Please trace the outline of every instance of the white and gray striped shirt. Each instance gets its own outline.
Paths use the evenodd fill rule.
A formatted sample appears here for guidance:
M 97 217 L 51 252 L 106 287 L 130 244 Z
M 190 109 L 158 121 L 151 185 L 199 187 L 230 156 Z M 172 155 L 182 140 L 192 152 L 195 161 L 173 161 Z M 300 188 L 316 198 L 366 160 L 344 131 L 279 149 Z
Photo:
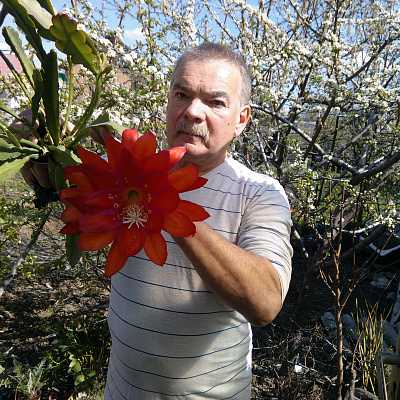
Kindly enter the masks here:
M 209 290 L 185 256 L 169 235 L 164 234 L 168 247 L 168 259 L 163 267 L 151 263 L 143 251 L 128 260 L 123 269 L 113 276 L 108 319 L 113 342 L 105 394 L 105 400 L 216 399 L 250 399 L 251 381 L 251 358 L 252 338 L 250 325 L 242 315 L 224 304 Z M 251 171 L 230 157 L 226 161 L 204 176 L 208 181 L 202 188 L 180 195 L 186 200 L 192 201 L 204 207 L 211 216 L 205 222 L 223 237 L 248 251 L 264 256 L 272 262 L 279 274 L 284 298 L 290 282 L 292 249 L 290 245 L 290 211 L 288 201 L 280 184 L 274 179 Z

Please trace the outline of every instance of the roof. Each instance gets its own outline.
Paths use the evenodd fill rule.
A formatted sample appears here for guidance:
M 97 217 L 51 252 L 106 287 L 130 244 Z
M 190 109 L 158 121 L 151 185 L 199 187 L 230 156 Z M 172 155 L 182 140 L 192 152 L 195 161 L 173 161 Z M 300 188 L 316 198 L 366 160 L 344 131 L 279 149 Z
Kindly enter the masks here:
M 5 54 L 5 56 L 14 67 L 17 73 L 19 74 L 23 71 L 20 63 L 15 55 L 11 54 Z M 0 56 L 0 73 L 1 75 L 5 75 L 11 73 L 11 71 L 8 67 L 5 61 Z

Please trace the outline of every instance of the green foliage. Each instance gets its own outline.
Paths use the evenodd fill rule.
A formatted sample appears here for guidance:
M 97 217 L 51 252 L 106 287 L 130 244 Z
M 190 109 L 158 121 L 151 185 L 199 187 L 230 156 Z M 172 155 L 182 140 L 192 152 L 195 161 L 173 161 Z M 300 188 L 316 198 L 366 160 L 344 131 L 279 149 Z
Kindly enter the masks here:
M 48 211 L 47 208 L 37 209 L 32 202 L 32 192 L 27 190 L 27 186 L 23 184 L 20 179 L 12 179 L 2 186 L 6 196 L 0 198 L 0 280 L 10 273 L 12 264 L 15 260 L 16 255 L 28 244 L 31 234 Z M 20 266 L 20 273 L 28 278 L 32 278 L 46 272 L 53 266 L 57 267 L 64 266 L 65 262 L 62 262 L 57 256 L 59 253 L 61 243 L 52 242 L 52 250 L 54 254 L 54 260 L 45 262 L 35 254 L 29 253 Z M 56 204 L 53 208 L 55 212 L 61 212 L 61 206 Z M 15 255 L 11 259 L 11 254 Z
M 87 133 L 86 126 L 98 104 L 103 85 L 111 76 L 112 69 L 107 63 L 106 56 L 98 53 L 92 41 L 85 32 L 77 29 L 77 23 L 64 14 L 52 16 L 47 10 L 54 10 L 49 1 L 45 4 L 46 10 L 35 0 L 21 4 L 13 0 L 6 0 L 4 5 L 28 40 L 41 64 L 37 69 L 26 55 L 17 31 L 10 27 L 3 28 L 3 35 L 23 67 L 24 76 L 20 77 L 9 62 L 9 67 L 13 73 L 16 81 L 28 99 L 27 107 L 31 109 L 31 118 L 19 115 L 2 104 L 0 109 L 22 123 L 25 128 L 22 129 L 7 125 L 6 121 L 0 121 L 0 128 L 5 132 L 4 137 L 11 141 L 14 146 L 7 156 L 0 159 L 0 184 L 16 174 L 28 159 L 27 150 L 30 158 L 39 158 L 42 162 L 50 159 L 54 166 L 48 169 L 54 183 L 61 183 L 55 187 L 60 191 L 66 184 L 61 178 L 62 168 L 56 168 L 59 164 L 58 154 L 74 147 Z M 94 92 L 89 103 L 71 131 L 67 130 L 68 120 L 73 99 L 73 63 L 84 65 L 94 76 Z M 47 54 L 42 45 L 42 37 L 54 41 L 58 49 L 67 55 L 69 73 L 68 98 L 63 130 L 60 126 L 60 102 L 63 96 L 59 81 L 57 52 L 52 48 Z M 27 133 L 26 129 L 39 143 L 35 148 L 19 139 Z M 0 150 L 5 154 L 5 145 L 0 142 Z M 38 116 L 39 126 L 34 125 Z M 2 59 L 7 60 L 1 50 Z
M 14 369 L 12 374 L 7 379 L 0 381 L 0 387 L 12 388 L 15 392 L 15 399 L 21 400 L 24 399 L 39 399 L 42 388 L 45 386 L 45 382 L 46 360 L 44 359 L 37 365 L 34 368 L 29 365 L 23 365 L 14 359 Z
M 74 384 L 78 391 L 83 391 L 87 392 L 97 384 L 99 377 L 104 378 L 104 370 L 108 361 L 110 346 L 110 338 L 106 320 L 87 316 L 78 316 L 67 321 L 58 323 L 54 326 L 50 326 L 49 329 L 55 330 L 56 337 L 56 341 L 53 346 L 55 351 L 48 352 L 46 356 L 54 366 L 52 370 L 52 375 L 54 380 L 61 379 L 69 374 L 72 375 Z
M 360 309 L 356 300 L 356 312 L 354 318 L 356 325 L 357 334 L 359 338 L 356 344 L 355 349 L 360 363 L 358 368 L 361 373 L 361 382 L 363 387 L 374 393 L 377 386 L 377 373 L 375 363 L 375 356 L 378 351 L 384 350 L 383 343 L 383 332 L 382 328 L 389 315 L 377 314 L 378 303 L 372 306 L 366 302 L 364 309 Z
M 50 27 L 50 31 L 57 40 L 56 43 L 56 47 L 65 54 L 71 54 L 71 61 L 75 64 L 81 64 L 90 70 L 93 74 L 97 74 L 95 62 L 98 53 L 91 40 L 83 31 L 78 30 L 76 21 L 72 20 L 61 15 L 57 15 L 52 20 L 52 26 Z

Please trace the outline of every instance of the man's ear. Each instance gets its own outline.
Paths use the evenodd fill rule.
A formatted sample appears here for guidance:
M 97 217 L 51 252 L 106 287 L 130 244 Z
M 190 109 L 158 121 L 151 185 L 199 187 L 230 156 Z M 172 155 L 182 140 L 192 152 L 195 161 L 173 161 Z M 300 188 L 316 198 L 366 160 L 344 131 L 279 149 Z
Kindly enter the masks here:
M 239 115 L 239 119 L 237 124 L 235 130 L 234 136 L 237 137 L 242 133 L 245 128 L 250 117 L 251 111 L 251 109 L 249 105 L 244 105 L 246 106 L 242 106 Z

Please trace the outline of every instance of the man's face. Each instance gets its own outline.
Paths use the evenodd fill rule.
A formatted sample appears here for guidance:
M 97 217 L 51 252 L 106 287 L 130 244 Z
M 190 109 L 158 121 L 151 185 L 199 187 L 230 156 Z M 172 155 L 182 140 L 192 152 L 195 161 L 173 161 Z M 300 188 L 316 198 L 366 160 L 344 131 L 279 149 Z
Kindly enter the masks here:
M 240 106 L 239 90 L 241 79 L 239 70 L 234 66 L 224 61 L 204 60 L 205 61 L 189 60 L 179 66 L 171 86 L 167 108 L 167 137 L 170 147 L 179 146 L 187 147 L 187 151 L 179 166 L 190 165 L 195 165 L 199 167 L 200 173 L 204 173 L 212 169 L 224 161 L 227 155 L 227 150 L 233 137 L 239 135 L 245 127 L 250 114 L 249 106 Z

